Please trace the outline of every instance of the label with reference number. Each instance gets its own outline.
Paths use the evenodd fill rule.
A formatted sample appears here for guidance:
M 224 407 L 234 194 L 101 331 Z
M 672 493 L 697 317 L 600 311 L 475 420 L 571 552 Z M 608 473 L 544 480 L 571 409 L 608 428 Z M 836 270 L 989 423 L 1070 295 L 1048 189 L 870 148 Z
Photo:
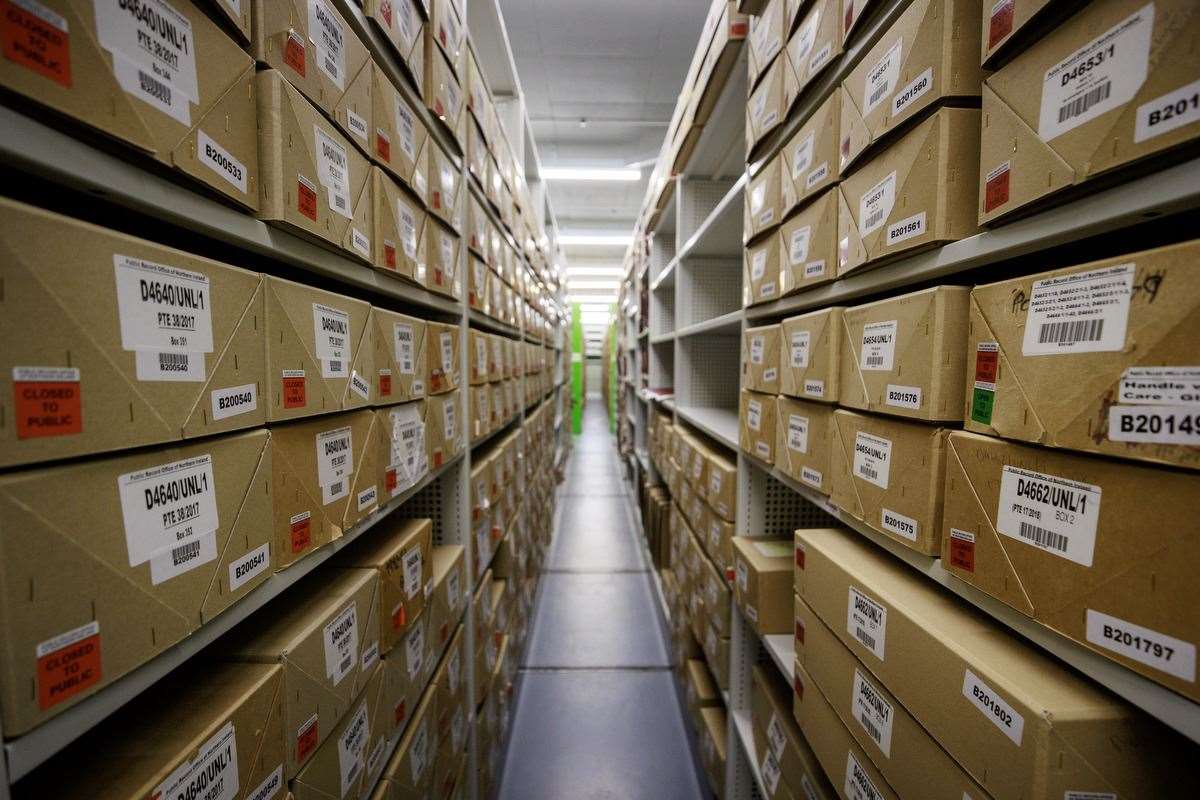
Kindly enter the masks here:
M 1020 747 L 1023 735 L 1024 718 L 989 686 L 968 669 L 965 672 L 962 692 L 965 697 L 1015 744 Z
M 855 476 L 887 490 L 889 484 L 890 474 L 890 459 L 892 447 L 891 441 L 861 431 L 856 434 L 854 452 L 853 470 Z
M 885 757 L 890 757 L 890 750 L 894 712 L 893 706 L 876 686 L 863 676 L 862 672 L 856 668 L 855 672 L 851 699 L 853 716 L 879 748 Z
M 886 608 L 868 597 L 852 585 L 849 589 L 848 604 L 847 631 L 857 641 L 873 653 L 879 660 L 884 660 L 887 617 Z
M 1040 280 L 1033 284 L 1026 317 L 1022 351 L 1025 356 L 1066 353 L 1121 351 L 1125 345 L 1127 323 L 1135 270 L 1133 262 L 1116 266 Z
M 1135 127 L 1134 142 L 1138 143 L 1191 124 L 1200 120 L 1200 81 L 1195 81 L 1138 107 Z
M 1196 645 L 1094 610 L 1088 609 L 1086 613 L 1086 637 L 1089 642 L 1170 675 L 1192 683 L 1196 681 Z
M 894 366 L 894 358 L 898 333 L 898 320 L 867 323 L 863 329 L 860 354 L 860 369 L 866 371 L 891 371 Z
M 1101 501 L 1101 487 L 1006 465 L 1002 472 L 996 523 L 996 528 L 999 533 L 1087 567 L 1092 565 Z
M 136 566 L 149 560 L 160 553 L 199 539 L 219 529 L 215 482 L 211 455 L 199 456 L 120 475 L 117 480 L 122 509 L 130 566 Z

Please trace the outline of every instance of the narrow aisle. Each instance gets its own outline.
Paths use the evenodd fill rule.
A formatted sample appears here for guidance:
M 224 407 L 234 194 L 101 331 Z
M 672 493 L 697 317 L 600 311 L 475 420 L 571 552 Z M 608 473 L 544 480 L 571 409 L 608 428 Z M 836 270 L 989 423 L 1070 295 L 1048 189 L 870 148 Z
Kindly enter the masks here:
M 614 442 L 608 430 L 605 409 L 599 400 L 589 400 L 584 419 L 584 434 L 577 440 L 568 470 L 560 520 L 542 580 L 532 633 L 521 670 L 521 688 L 499 796 L 504 800 L 617 799 L 691 800 L 702 796 L 670 670 L 670 659 L 647 565 L 632 526 Z

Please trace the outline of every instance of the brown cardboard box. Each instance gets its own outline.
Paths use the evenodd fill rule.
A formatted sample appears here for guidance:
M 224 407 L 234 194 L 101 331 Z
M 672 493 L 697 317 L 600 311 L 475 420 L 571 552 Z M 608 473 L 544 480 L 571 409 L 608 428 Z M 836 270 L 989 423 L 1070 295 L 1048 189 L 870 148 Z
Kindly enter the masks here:
M 743 306 L 747 307 L 752 305 L 777 299 L 780 295 L 781 239 L 776 235 L 769 235 L 744 249 Z
M 986 224 L 1064 192 L 1115 170 L 1195 139 L 1200 131 L 1191 101 L 1194 83 L 1200 75 L 1200 50 L 1195 39 L 1199 8 L 1189 0 L 1158 0 L 1152 5 L 1136 0 L 1102 0 L 1088 4 L 987 79 L 983 93 L 984 126 L 977 192 L 978 221 Z
M 424 83 L 422 94 L 427 106 L 437 120 L 443 124 L 450 135 L 456 142 L 461 142 L 460 132 L 464 131 L 467 120 L 466 105 L 463 101 L 463 91 L 454 70 L 443 54 L 426 42 Z M 431 38 L 426 27 L 427 40 Z
M 370 306 L 364 301 L 269 276 L 265 280 L 266 383 L 270 388 L 267 418 L 271 421 L 287 420 L 369 405 L 376 388 L 371 380 L 374 349 L 368 321 Z
M 981 64 L 989 65 L 1001 50 L 1009 51 L 1009 41 L 1016 43 L 1017 38 L 1030 38 L 1026 35 L 1040 34 L 1052 28 L 1031 25 L 1027 30 L 1026 26 L 1049 6 L 1062 5 L 1048 0 L 1000 0 L 992 5 L 987 13 L 982 15 L 981 47 Z
M 432 677 L 431 682 L 436 694 L 434 704 L 437 714 L 436 733 L 439 741 L 453 739 L 456 750 L 460 750 L 466 721 L 465 702 L 467 698 L 467 674 L 464 668 L 465 659 L 465 629 L 459 624 L 447 645 L 446 651 Z
M 774 449 L 776 441 L 777 410 L 774 396 L 742 390 L 740 394 L 739 427 L 739 445 L 742 450 L 769 464 L 774 464 Z
M 709 621 L 700 621 L 704 631 L 702 646 L 707 663 L 716 681 L 721 689 L 728 690 L 730 683 L 730 638 L 718 636 L 717 630 L 709 619 Z
M 458 268 L 460 261 L 460 237 L 452 230 L 431 216 L 425 228 L 426 240 L 426 255 L 428 266 L 425 285 L 431 291 L 456 299 L 462 299 L 462 277 Z
M 734 537 L 733 546 L 736 577 L 734 585 L 738 604 L 758 635 L 786 633 L 792 632 L 792 568 L 793 548 L 791 540 L 782 540 Z
M 797 96 L 830 64 L 842 53 L 841 12 L 844 0 L 817 0 L 808 8 L 787 45 L 786 54 Z
M 751 717 L 755 749 L 758 756 L 759 770 L 767 789 L 776 798 L 789 796 L 802 800 L 813 798 L 821 800 L 833 800 L 837 795 L 800 730 L 792 713 L 792 691 L 773 665 L 755 665 L 752 669 L 751 700 Z
M 370 569 L 377 573 L 379 582 L 377 615 L 380 620 L 379 654 L 386 654 L 399 644 L 404 635 L 426 606 L 426 595 L 432 592 L 432 577 L 431 545 L 432 521 L 427 519 L 405 519 L 392 515 L 377 523 L 370 532 L 336 555 L 334 562 L 337 566 Z
M 942 748 L 896 698 L 814 613 L 800 597 L 795 596 L 795 630 L 803 635 L 796 639 L 796 657 L 839 718 L 883 775 L 885 780 L 903 796 L 960 800 L 963 796 L 980 797 L 988 795 Z
M 965 102 L 980 95 L 982 76 L 978 58 L 981 3 L 973 0 L 916 0 L 882 36 L 843 82 L 841 89 L 841 168 L 845 170 L 904 123 L 919 116 L 924 109 L 948 101 Z
M 736 463 L 715 452 L 709 452 L 707 456 L 707 483 L 706 500 L 711 509 L 721 518 L 732 522 L 736 511 Z
M 946 430 L 923 424 L 885 417 L 859 414 L 840 409 L 834 412 L 834 437 L 831 464 L 830 500 L 838 507 L 901 544 L 928 555 L 938 554 L 941 546 L 941 519 Z
M 428 33 L 444 55 L 451 67 L 465 83 L 465 67 L 462 58 L 466 50 L 465 42 L 466 30 L 455 0 L 432 0 L 430 5 Z
M 374 161 L 379 164 L 394 178 L 410 189 L 423 204 L 427 202 L 429 153 L 431 148 L 428 132 L 422 119 L 416 112 L 405 93 L 396 87 L 381 68 L 374 65 L 372 96 L 373 102 L 372 120 L 374 128 L 370 153 Z M 397 0 L 393 4 L 397 9 L 409 0 Z
M 748 83 L 750 90 L 754 87 L 765 70 L 782 50 L 790 31 L 786 23 L 786 0 L 770 0 L 762 10 L 760 15 L 751 17 L 749 22 L 748 49 Z
M 734 572 L 732 541 L 735 531 L 735 523 L 724 520 L 710 510 L 704 517 L 702 522 L 703 544 L 705 551 L 727 581 L 733 580 Z
M 272 494 L 274 506 L 273 541 L 275 567 L 277 571 L 336 539 L 374 509 L 380 498 L 380 434 L 373 411 L 362 410 L 272 427 Z
M 6 12 L 5 54 L 0 63 L 0 85 L 29 99 L 126 144 L 249 209 L 258 209 L 259 177 L 255 121 L 254 64 L 238 44 L 191 1 L 177 0 L 169 6 L 176 18 L 171 25 L 142 24 L 136 7 L 105 3 L 99 6 L 85 0 L 46 0 L 35 5 L 11 5 Z M 163 55 L 159 61 L 150 53 L 151 47 Z
M 968 287 L 940 286 L 844 309 L 843 324 L 839 405 L 896 416 L 931 421 L 961 421 L 963 410 L 966 335 L 970 292 Z
M 869 798 L 873 800 L 900 800 L 900 796 L 894 791 L 860 745 L 859 745 L 798 660 L 794 664 L 793 689 L 793 715 L 810 747 L 832 785 L 840 788 L 839 795 L 844 798 Z
M 1196 681 L 1195 649 L 1200 639 L 1200 613 L 1188 599 L 1193 591 L 1196 544 L 1189 509 L 1200 496 L 1200 476 L 1015 444 L 970 433 L 954 433 L 948 443 L 943 547 L 944 564 L 951 573 L 1066 636 L 1192 699 L 1200 699 Z
M 373 359 L 376 383 L 374 395 L 376 407 L 420 399 L 425 393 L 426 358 L 425 341 L 425 321 L 373 306 L 370 310 L 369 323 L 372 327 Z
M 250 51 L 257 61 L 270 69 L 275 70 L 327 116 L 333 119 L 343 135 L 365 153 L 372 153 L 372 88 L 374 65 L 367 49 L 330 0 L 252 0 L 253 36 Z
M 980 615 L 852 533 L 835 530 L 797 531 L 797 579 L 802 599 L 853 654 L 965 771 L 994 799 L 1028 797 L 1030 786 L 1039 786 L 1044 797 L 1062 797 L 1066 791 L 1118 793 L 1122 797 L 1183 797 L 1196 782 L 1196 767 L 1185 758 L 1183 739 L 1116 699 L 1055 660 L 1005 632 L 999 624 Z
M 13 736 L 24 733 L 166 650 L 251 591 L 271 574 L 270 533 L 271 436 L 263 429 L 185 445 L 8 474 L 0 478 L 0 558 L 4 636 L 0 641 L 3 726 Z M 163 531 L 160 519 L 167 514 L 185 520 Z M 86 510 L 88 524 L 80 526 L 80 510 Z
M 323 800 L 334 797 L 357 796 L 372 785 L 372 780 L 382 772 L 387 740 L 386 718 L 392 711 L 386 707 L 383 666 L 376 658 L 361 691 L 335 727 L 288 786 L 296 800 Z
M 753 153 L 760 144 L 782 124 L 799 91 L 794 70 L 786 52 L 775 59 L 748 98 L 745 119 L 745 134 L 748 153 Z
M 439 468 L 461 452 L 464 445 L 462 434 L 463 403 L 461 390 L 455 390 L 449 393 L 428 397 L 425 436 L 429 463 L 433 469 Z
M 433 765 L 436 753 L 435 721 L 432 717 L 434 713 L 434 688 L 431 684 L 420 697 L 410 722 L 384 770 L 384 774 L 372 800 L 401 800 L 405 798 L 426 797 L 431 789 L 433 778 Z
M 781 296 L 789 295 L 828 283 L 835 278 L 839 256 L 838 234 L 839 230 L 838 215 L 841 197 L 835 189 L 831 189 L 807 205 L 780 228 L 777 237 L 779 244 L 779 284 Z
M 481 386 L 469 386 L 463 390 L 466 394 L 469 407 L 468 413 L 469 438 L 473 444 L 491 432 L 491 388 L 485 384 Z
M 427 391 L 431 396 L 448 392 L 457 388 L 461 382 L 460 331 L 457 325 L 432 322 L 426 324 L 427 378 Z
M 385 499 L 390 499 L 414 486 L 429 472 L 429 454 L 426 442 L 426 427 L 427 403 L 423 399 L 376 410 L 376 424 L 381 444 L 380 462 L 384 473 L 382 490 L 385 494 Z
M 843 332 L 842 307 L 831 307 L 783 320 L 782 326 L 782 341 L 783 357 L 780 390 L 784 395 L 828 402 L 837 402 L 840 394 L 840 363 Z
M 283 773 L 290 781 L 334 731 L 372 677 L 372 651 L 377 660 L 380 624 L 377 608 L 378 579 L 375 570 L 329 568 L 309 575 L 287 595 L 288 602 L 268 604 L 221 643 L 218 657 L 225 661 L 279 663 L 283 668 L 282 707 L 286 756 Z
M 699 659 L 688 659 L 685 663 L 685 675 L 684 679 L 685 695 L 693 726 L 699 731 L 702 725 L 701 709 L 709 707 L 717 707 L 723 705 L 720 691 L 715 684 L 709 671 L 703 660 Z
M 700 559 L 700 578 L 699 585 L 702 604 L 702 615 L 715 630 L 718 637 L 727 638 L 731 635 L 731 612 L 733 601 L 733 591 L 724 578 L 724 571 L 717 568 L 708 557 L 702 555 Z
M 468 257 L 467 291 L 467 298 L 469 307 L 479 311 L 490 317 L 495 313 L 491 307 L 489 291 L 489 278 L 491 273 L 485 262 L 472 255 Z
M 863 163 L 840 185 L 841 201 L 839 212 L 839 278 L 861 267 L 901 254 L 968 237 L 978 231 L 974 208 L 976 185 L 974 178 L 979 140 L 979 110 L 944 107 L 905 132 Z
M 419 96 L 423 90 L 424 63 L 426 58 L 424 28 L 424 12 L 418 10 L 417 0 L 363 0 L 364 13 L 374 21 L 383 32 L 408 71 L 408 75 Z
M 724 783 L 728 724 L 725 709 L 719 705 L 701 709 L 702 726 L 698 733 L 700 744 L 702 765 L 710 784 L 710 788 L 720 797 L 724 794 Z
M 782 472 L 797 481 L 805 484 L 826 495 L 830 494 L 832 481 L 831 461 L 834 444 L 834 407 L 824 404 L 797 400 L 781 395 L 777 401 L 777 424 L 778 436 L 775 466 Z
M 403 277 L 423 286 L 427 279 L 427 265 L 428 229 L 433 225 L 419 202 L 383 171 L 372 167 L 374 240 L 375 244 L 373 265 L 377 268 Z
M 433 547 L 431 556 L 434 585 L 432 598 L 427 603 L 431 613 L 430 624 L 430 634 L 437 646 L 444 647 L 448 644 L 450 636 L 462 618 L 469 587 L 464 547 L 460 545 L 439 545 Z
M 488 382 L 497 383 L 502 381 L 507 368 L 505 363 L 506 355 L 506 338 L 499 335 L 491 335 L 490 340 L 490 353 L 488 361 Z
M 13 797 L 29 800 L 52 797 L 67 800 L 117 800 L 132 797 L 184 797 L 189 784 L 203 780 L 205 786 L 239 786 L 226 796 L 240 798 L 275 797 L 283 785 L 284 732 L 280 716 L 281 669 L 274 665 L 229 664 L 189 666 L 163 680 L 13 787 Z
M 259 160 L 261 172 L 259 217 L 267 221 L 281 223 L 365 261 L 371 262 L 372 199 L 369 162 L 313 105 L 276 70 L 265 70 L 256 76 L 258 99 Z
M 782 198 L 782 160 L 778 156 L 771 159 L 751 181 L 744 192 L 743 239 L 748 243 L 760 237 L 763 233 L 776 227 L 782 219 L 780 203 Z
M 1200 242 L 1190 242 L 979 287 L 972 290 L 967 346 L 965 425 L 970 430 L 1067 449 L 1157 462 L 1196 469 L 1200 466 L 1200 421 L 1196 417 L 1198 371 L 1188 365 L 1195 362 L 1195 343 L 1189 332 L 1198 313 L 1191 266 L 1200 255 Z M 1089 306 L 1067 305 L 1068 298 L 1083 298 Z
M 388 718 L 388 737 L 393 738 L 408 725 L 437 664 L 433 657 L 433 643 L 429 635 L 429 617 L 423 614 L 410 626 L 401 644 L 383 657 L 385 673 L 385 692 L 391 712 Z
M 781 328 L 778 324 L 761 327 L 744 329 L 742 334 L 741 363 L 742 378 L 741 385 L 744 389 L 771 394 L 777 393 L 779 389 L 780 345 Z
M 782 148 L 782 212 L 785 217 L 807 200 L 820 194 L 827 188 L 840 181 L 842 173 L 839 156 L 841 121 L 843 101 L 841 92 L 834 91 L 810 116 Z
M 0 265 L 0 337 L 5 343 L 0 370 L 0 466 L 12 466 L 219 433 L 262 424 L 266 415 L 260 396 L 264 387 L 265 345 L 255 321 L 263 316 L 262 276 L 9 201 L 0 201 L 0 211 L 7 223 L 0 231 L 0 246 L 7 255 Z

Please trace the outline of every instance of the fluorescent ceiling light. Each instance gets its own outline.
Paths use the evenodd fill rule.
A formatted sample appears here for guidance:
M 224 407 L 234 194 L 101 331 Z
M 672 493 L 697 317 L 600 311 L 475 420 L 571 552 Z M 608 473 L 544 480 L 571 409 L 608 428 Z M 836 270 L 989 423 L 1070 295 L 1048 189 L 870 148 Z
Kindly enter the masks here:
M 632 241 L 632 234 L 606 234 L 588 233 L 586 234 L 560 234 L 559 239 L 560 244 L 567 246 L 628 246 Z
M 641 179 L 641 171 L 636 169 L 616 168 L 568 167 L 543 167 L 540 173 L 541 177 L 546 180 L 600 181 L 619 182 L 626 182 L 637 181 Z
M 585 314 L 581 315 L 581 323 L 586 326 L 589 325 L 606 326 L 609 322 L 611 318 L 609 314 L 602 314 L 598 316 Z
M 601 302 L 608 303 L 615 303 L 617 299 L 616 293 L 612 294 L 573 294 L 568 296 L 567 301 L 571 303 L 597 303 Z
M 569 285 L 572 290 L 614 290 L 618 288 L 620 284 L 618 280 L 604 281 L 570 280 Z
M 580 309 L 584 313 L 592 312 L 605 313 L 611 313 L 611 306 L 607 304 L 591 303 L 584 303 L 586 304 L 581 304 Z
M 622 277 L 625 273 L 625 269 L 620 266 L 582 267 L 572 267 L 568 269 L 567 274 L 570 277 L 582 276 L 605 277 Z

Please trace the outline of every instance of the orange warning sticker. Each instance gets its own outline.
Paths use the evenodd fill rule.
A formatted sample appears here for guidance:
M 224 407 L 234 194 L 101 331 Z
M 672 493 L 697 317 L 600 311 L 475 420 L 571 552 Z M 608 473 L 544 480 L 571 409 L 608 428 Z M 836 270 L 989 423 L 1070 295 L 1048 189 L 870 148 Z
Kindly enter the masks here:
M 395 493 L 398 484 L 397 472 L 395 468 L 389 468 L 385 474 L 385 488 L 390 493 Z
M 391 395 L 392 391 L 392 377 L 390 372 L 386 374 L 381 371 L 379 375 L 379 395 L 382 397 L 387 397 Z
M 38 696 L 40 709 L 46 710 L 99 683 L 102 673 L 99 622 L 92 622 L 43 642 L 36 647 Z
M 390 141 L 383 131 L 377 129 L 376 146 L 376 151 L 378 156 L 386 162 L 390 163 Z
M 67 88 L 72 86 L 70 55 L 69 29 L 66 19 L 36 0 L 0 0 L 0 41 L 4 57 Z
M 394 719 L 397 726 L 401 725 L 405 720 L 407 715 L 406 710 L 406 704 L 405 700 L 402 700 L 394 706 Z
M 288 38 L 285 44 L 284 57 L 285 63 L 291 67 L 303 78 L 306 74 L 306 50 L 303 38 L 297 31 L 291 30 L 288 34 Z
M 316 749 L 318 742 L 318 715 L 314 714 L 298 729 L 296 740 L 296 759 L 298 763 L 303 763 L 308 756 Z
M 311 513 L 306 511 L 291 517 L 290 522 L 290 529 L 292 553 L 299 554 L 308 548 L 311 543 Z
M 79 434 L 82 430 L 80 371 L 76 368 L 44 367 L 14 367 L 13 372 L 14 409 L 18 439 L 22 439 Z
M 284 370 L 282 377 L 282 388 L 284 409 L 303 408 L 306 404 L 306 385 L 305 374 L 303 370 Z
M 317 221 L 318 211 L 318 207 L 316 189 L 314 185 L 302 175 L 298 175 L 298 184 L 297 207 L 298 211 L 303 215 L 313 221 Z
M 985 214 L 1007 203 L 1010 196 L 1010 184 L 1011 162 L 1005 161 L 987 174 L 985 180 L 985 199 L 984 208 Z
M 392 626 L 394 630 L 401 630 L 407 625 L 407 616 L 405 603 L 401 602 L 393 611 L 391 616 L 392 620 Z

